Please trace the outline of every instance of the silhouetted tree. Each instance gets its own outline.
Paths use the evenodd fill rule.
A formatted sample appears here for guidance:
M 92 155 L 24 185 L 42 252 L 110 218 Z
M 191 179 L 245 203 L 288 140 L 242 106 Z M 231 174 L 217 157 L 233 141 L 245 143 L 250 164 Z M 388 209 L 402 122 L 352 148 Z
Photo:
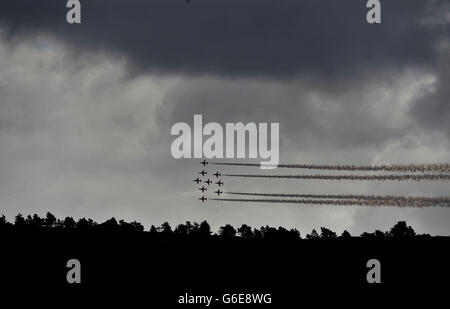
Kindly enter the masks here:
M 130 223 L 133 228 L 134 231 L 137 232 L 142 232 L 144 231 L 144 227 L 140 222 L 134 221 Z
M 8 223 L 6 219 L 5 215 L 2 215 L 0 218 L 0 225 L 6 225 Z
M 64 228 L 69 229 L 74 229 L 76 227 L 76 223 L 74 219 L 71 217 L 66 217 L 63 222 L 63 224 Z
M 17 213 L 19 214 L 15 216 L 15 226 L 19 228 L 24 227 L 26 224 L 26 222 L 22 214 L 21 213 Z
M 90 219 L 87 219 L 88 224 L 90 229 L 91 229 L 98 225 L 97 222 L 96 223 L 93 219 L 89 218 Z
M 207 221 L 205 221 L 205 220 L 201 222 L 198 229 L 198 235 L 201 237 L 209 237 L 211 234 L 211 230 L 210 226 Z
M 306 235 L 306 239 L 318 239 L 320 237 L 316 230 L 314 228 L 311 233 Z
M 428 238 L 432 237 L 430 234 L 426 233 L 424 234 L 416 234 L 416 237 L 421 238 Z
M 55 223 L 55 227 L 60 228 L 64 228 L 64 220 L 57 219 Z
M 120 220 L 119 223 L 119 227 L 121 231 L 130 233 L 135 232 L 141 232 L 145 229 L 144 228 L 141 223 L 135 221 L 128 223 L 123 220 Z
M 90 226 L 88 220 L 84 218 L 80 218 L 77 222 L 76 224 L 76 228 L 79 230 L 86 231 L 90 229 Z
M 253 237 L 256 239 L 262 239 L 263 236 L 262 235 L 261 231 L 255 228 L 253 231 Z
M 108 232 L 114 232 L 119 230 L 119 225 L 114 217 L 110 218 L 112 219 L 107 220 L 100 225 L 101 230 Z
M 3 214 L 0 218 L 0 230 L 6 230 L 11 228 L 12 226 L 12 224 L 8 222 L 5 216 Z
M 260 231 L 261 231 L 263 239 L 272 240 L 277 238 L 278 232 L 277 234 L 277 229 L 273 227 L 269 227 L 267 224 L 265 227 L 261 227 Z
M 238 228 L 237 232 L 238 232 L 241 237 L 246 238 L 250 238 L 254 236 L 251 227 L 245 224 L 242 224 L 242 226 Z
M 380 230 L 376 230 L 374 233 L 375 238 L 380 239 L 382 239 L 386 237 L 387 236 L 385 232 L 383 232 Z
M 34 225 L 33 218 L 31 215 L 28 215 L 25 220 L 25 224 L 28 226 L 32 226 Z
M 300 239 L 301 237 L 301 236 L 300 232 L 296 229 L 295 228 L 290 230 L 289 229 L 289 234 L 287 235 L 289 239 Z
M 168 222 L 164 222 L 161 226 L 161 234 L 164 236 L 169 236 L 173 234 L 170 224 Z
M 45 225 L 45 219 L 41 218 L 39 215 L 35 214 L 33 216 L 33 221 L 36 227 L 37 226 L 39 227 Z
M 80 218 L 77 222 L 71 217 L 67 217 L 63 220 L 57 219 L 52 213 L 47 212 L 45 218 L 41 218 L 36 214 L 25 217 L 20 212 L 15 217 L 14 224 L 9 223 L 3 214 L 0 218 L 0 229 L 4 230 L 7 227 L 13 230 L 23 228 L 35 230 L 40 228 L 71 229 L 75 229 L 81 231 L 111 231 L 139 233 L 144 231 L 144 226 L 137 221 L 129 222 L 122 220 L 118 223 L 114 217 L 98 225 L 93 219 Z M 301 238 L 300 232 L 296 229 L 287 229 L 283 227 L 274 228 L 267 225 L 263 226 L 259 229 L 253 229 L 249 226 L 243 223 L 237 230 L 229 224 L 219 228 L 218 235 L 224 237 L 235 237 L 237 233 L 244 238 L 275 240 L 292 240 Z M 159 227 L 151 226 L 149 235 L 156 237 L 161 236 L 166 238 L 174 235 L 192 238 L 202 237 L 207 238 L 211 237 L 212 232 L 210 226 L 205 220 L 200 223 L 187 221 L 185 224 L 179 224 L 173 231 L 169 223 L 165 222 Z M 361 238 L 372 239 L 399 238 L 408 238 L 415 237 L 426 238 L 431 237 L 429 234 L 417 235 L 411 226 L 408 226 L 405 221 L 399 221 L 387 232 L 376 230 L 372 233 L 365 232 L 361 234 Z M 306 234 L 306 239 L 316 239 L 321 238 L 325 239 L 336 238 L 336 233 L 322 226 L 320 236 L 314 228 L 310 234 Z M 349 232 L 345 230 L 339 238 L 348 239 L 352 237 Z
M 399 221 L 392 227 L 389 233 L 390 236 L 396 238 L 414 237 L 416 234 L 412 227 L 407 225 L 405 221 Z
M 43 219 L 38 216 L 37 214 L 32 215 L 34 216 L 28 215 L 26 218 L 24 223 L 29 227 L 38 228 L 42 226 L 43 224 Z
M 332 238 L 336 238 L 336 233 L 332 231 L 331 230 L 324 227 L 321 227 L 321 233 L 320 237 L 323 238 L 328 238 L 328 239 Z
M 369 239 L 375 239 L 375 237 L 373 233 L 363 232 L 360 236 L 362 237 L 360 238 Z
M 50 227 L 54 227 L 56 223 L 56 218 L 52 213 L 48 212 L 47 211 L 46 217 L 44 221 L 45 226 Z
M 190 221 L 186 221 L 186 223 L 187 233 L 191 235 L 195 234 L 197 231 L 198 233 L 199 225 L 197 222 L 195 222 L 192 224 Z
M 219 231 L 219 235 L 223 237 L 229 238 L 230 237 L 235 237 L 236 233 L 236 231 L 234 227 L 229 224 L 225 224 L 227 225 L 220 227 Z
M 175 234 L 179 236 L 187 236 L 188 234 L 188 228 L 187 226 L 183 224 L 180 224 L 175 228 L 174 233 Z
M 118 222 L 119 227 L 122 232 L 133 232 L 133 229 L 130 223 L 126 222 L 122 219 Z
M 285 240 L 292 239 L 295 237 L 292 237 L 291 232 L 285 228 L 284 228 L 280 226 L 277 230 L 274 231 L 274 234 L 275 238 L 282 240 Z
M 351 234 L 346 230 L 344 230 L 340 237 L 340 238 L 345 239 L 349 239 L 351 238 Z
M 149 231 L 151 236 L 156 236 L 158 235 L 158 231 L 156 227 L 153 225 L 152 224 Z

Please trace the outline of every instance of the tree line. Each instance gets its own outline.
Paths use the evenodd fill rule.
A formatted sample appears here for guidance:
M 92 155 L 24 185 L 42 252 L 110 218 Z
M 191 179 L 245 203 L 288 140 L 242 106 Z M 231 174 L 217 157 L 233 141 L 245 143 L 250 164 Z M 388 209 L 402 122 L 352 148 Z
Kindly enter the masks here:
M 208 222 L 203 220 L 201 223 L 187 221 L 185 224 L 180 224 L 173 228 L 167 221 L 157 227 L 153 225 L 146 231 L 143 225 L 137 221 L 127 222 L 123 220 L 118 221 L 114 218 L 109 219 L 101 223 L 98 223 L 91 219 L 81 218 L 76 220 L 71 217 L 67 217 L 63 219 L 56 218 L 52 213 L 48 212 L 44 218 L 36 214 L 25 217 L 19 213 L 15 218 L 13 223 L 9 222 L 3 214 L 0 218 L 0 231 L 25 231 L 48 230 L 81 231 L 115 232 L 126 233 L 147 233 L 152 236 L 159 238 L 232 238 L 238 237 L 250 239 L 285 240 L 303 239 L 298 229 L 287 229 L 281 226 L 277 228 L 266 225 L 259 228 L 253 228 L 245 224 L 237 228 L 229 224 L 220 227 L 217 233 L 213 233 Z M 378 230 L 372 233 L 364 232 L 359 237 L 367 239 L 404 238 L 431 237 L 429 234 L 417 234 L 412 227 L 407 225 L 406 221 L 398 221 L 390 230 L 385 232 Z M 348 239 L 354 237 L 346 230 L 340 235 L 322 226 L 319 231 L 313 229 L 310 234 L 305 235 L 305 239 Z

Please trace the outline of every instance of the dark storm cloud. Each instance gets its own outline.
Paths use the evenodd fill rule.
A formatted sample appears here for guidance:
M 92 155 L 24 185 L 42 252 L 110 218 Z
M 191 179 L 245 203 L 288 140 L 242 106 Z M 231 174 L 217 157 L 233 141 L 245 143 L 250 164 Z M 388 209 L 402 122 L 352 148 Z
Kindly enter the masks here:
M 130 1 L 106 0 L 96 0 L 82 1 L 82 25 L 70 25 L 65 22 L 66 1 L 39 0 L 33 1 L 16 0 L 3 2 L 0 12 L 0 21 L 7 37 L 11 39 L 40 32 L 49 33 L 70 43 L 72 47 L 113 52 L 127 56 L 135 69 L 192 74 L 210 73 L 228 76 L 260 76 L 273 78 L 307 74 L 312 78 L 339 76 L 363 71 L 367 68 L 415 65 L 428 65 L 434 56 L 433 45 L 449 30 L 445 23 L 420 22 L 430 14 L 434 14 L 444 1 L 409 0 L 405 1 L 382 1 L 382 25 L 368 25 L 365 19 L 367 9 L 365 0 L 332 1 L 304 0 L 300 1 L 280 0 L 195 0 L 188 4 L 181 0 Z

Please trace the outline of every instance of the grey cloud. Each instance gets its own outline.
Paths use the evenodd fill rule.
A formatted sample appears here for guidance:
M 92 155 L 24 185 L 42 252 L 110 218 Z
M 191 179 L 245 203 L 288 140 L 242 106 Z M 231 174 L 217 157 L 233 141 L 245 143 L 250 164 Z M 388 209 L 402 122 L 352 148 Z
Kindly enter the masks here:
M 434 58 L 434 44 L 448 33 L 448 25 L 422 22 L 435 14 L 445 1 L 426 1 L 420 0 L 398 1 L 383 1 L 382 25 L 370 25 L 366 23 L 366 1 L 358 0 L 341 1 L 239 0 L 220 1 L 196 0 L 188 4 L 181 0 L 127 1 L 126 5 L 120 0 L 98 0 L 82 1 L 82 25 L 68 25 L 65 20 L 66 9 L 64 1 L 39 0 L 35 1 L 16 0 L 3 3 L 0 13 L 0 22 L 7 38 L 11 41 L 43 32 L 53 35 L 69 43 L 77 50 L 105 51 L 126 56 L 135 70 L 189 74 L 214 74 L 230 76 L 255 76 L 271 78 L 283 78 L 306 75 L 310 78 L 330 79 L 358 73 L 375 68 L 414 66 L 428 66 Z
M 321 147 L 337 150 L 351 147 L 380 146 L 394 139 L 404 136 L 415 129 L 409 115 L 408 101 L 426 84 L 426 73 L 418 71 L 396 72 L 391 71 L 388 76 L 382 73 L 363 79 L 351 86 L 347 79 L 335 81 L 334 90 L 322 84 L 317 84 L 307 80 L 294 80 L 282 83 L 277 81 L 215 78 L 192 78 L 180 81 L 165 97 L 158 109 L 160 127 L 166 126 L 165 132 L 170 132 L 169 125 L 179 121 L 192 123 L 194 114 L 202 114 L 205 122 L 280 122 L 282 144 L 286 147 L 290 147 L 298 151 L 306 147 Z
M 450 40 L 442 49 L 439 54 L 439 59 L 435 66 L 435 70 L 436 80 L 429 88 L 418 96 L 412 109 L 412 115 L 424 126 L 450 135 L 450 126 L 449 122 L 450 116 L 450 47 Z

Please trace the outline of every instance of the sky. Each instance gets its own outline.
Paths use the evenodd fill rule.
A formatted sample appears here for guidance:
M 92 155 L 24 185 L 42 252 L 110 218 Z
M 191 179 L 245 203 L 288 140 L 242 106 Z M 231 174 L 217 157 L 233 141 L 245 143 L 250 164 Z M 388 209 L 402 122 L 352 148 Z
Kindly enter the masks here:
M 106 0 L 82 1 L 82 24 L 67 24 L 65 1 L 37 0 L 33 1 L 16 0 L 2 2 L 0 13 L 0 209 L 11 221 L 18 212 L 25 214 L 53 212 L 56 216 L 91 217 L 101 222 L 112 217 L 141 221 L 147 227 L 167 221 L 173 225 L 188 221 L 208 221 L 215 230 L 224 224 L 297 228 L 303 235 L 324 225 L 340 233 L 345 229 L 354 235 L 377 229 L 386 230 L 401 219 L 406 221 L 419 233 L 450 235 L 450 208 L 385 208 L 209 202 L 204 204 L 198 201 L 199 192 L 193 182 L 200 167 L 197 159 L 172 159 L 170 129 L 175 122 L 183 121 L 193 125 L 193 114 L 202 114 L 205 122 L 278 122 L 280 126 L 280 161 L 284 163 L 311 164 L 344 164 L 445 163 L 450 161 L 450 5 L 447 1 L 431 0 L 382 1 L 382 24 L 366 23 L 366 1 L 290 0 L 193 0 L 188 3 L 181 0 L 130 1 Z M 282 192 L 303 193 L 449 196 L 449 182 L 337 182 L 224 178 L 226 191 Z M 219 168 L 224 173 L 259 172 L 252 168 Z

